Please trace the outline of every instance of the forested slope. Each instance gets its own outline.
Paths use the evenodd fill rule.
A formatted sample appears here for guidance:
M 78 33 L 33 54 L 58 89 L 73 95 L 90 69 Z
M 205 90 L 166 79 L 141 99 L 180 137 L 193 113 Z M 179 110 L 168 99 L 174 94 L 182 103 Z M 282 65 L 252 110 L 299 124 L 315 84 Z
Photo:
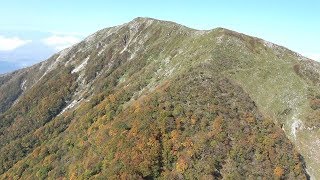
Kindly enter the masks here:
M 219 179 L 223 178 L 242 179 L 270 178 L 301 179 L 319 176 L 317 170 L 319 166 L 316 153 L 319 148 L 318 142 L 310 140 L 319 136 L 319 79 L 320 71 L 319 64 L 303 57 L 285 48 L 263 40 L 220 28 L 209 31 L 194 30 L 175 23 L 146 18 L 138 18 L 126 24 L 101 30 L 74 46 L 64 50 L 45 61 L 32 67 L 20 70 L 13 73 L 0 76 L 0 168 L 0 179 L 73 178 L 147 179 L 182 179 Z

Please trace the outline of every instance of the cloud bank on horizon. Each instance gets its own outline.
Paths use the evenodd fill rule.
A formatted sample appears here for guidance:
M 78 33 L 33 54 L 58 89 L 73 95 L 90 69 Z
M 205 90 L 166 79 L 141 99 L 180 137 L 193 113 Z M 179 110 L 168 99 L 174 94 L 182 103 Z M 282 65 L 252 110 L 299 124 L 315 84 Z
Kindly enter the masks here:
M 4 51 L 8 52 L 9 51 L 13 51 L 19 48 L 31 43 L 35 41 L 41 41 L 42 45 L 45 45 L 54 49 L 57 51 L 60 51 L 81 41 L 81 38 L 83 38 L 80 34 L 76 35 L 77 34 L 67 34 L 51 32 L 47 32 L 51 34 L 47 36 L 40 39 L 34 39 L 30 38 L 26 40 L 26 39 L 16 36 L 9 36 L 1 35 L 0 33 L 0 51 Z
M 48 59 L 52 55 L 57 52 L 73 45 L 81 41 L 84 36 L 80 34 L 76 33 L 49 32 L 40 32 L 36 31 L 28 32 L 11 32 L 11 34 L 0 33 L 0 74 L 6 73 L 15 70 L 28 66 L 30 66 L 41 61 Z
M 25 40 L 18 37 L 7 37 L 0 35 L 0 51 L 11 51 L 16 49 L 17 48 L 25 45 L 32 42 L 32 40 Z

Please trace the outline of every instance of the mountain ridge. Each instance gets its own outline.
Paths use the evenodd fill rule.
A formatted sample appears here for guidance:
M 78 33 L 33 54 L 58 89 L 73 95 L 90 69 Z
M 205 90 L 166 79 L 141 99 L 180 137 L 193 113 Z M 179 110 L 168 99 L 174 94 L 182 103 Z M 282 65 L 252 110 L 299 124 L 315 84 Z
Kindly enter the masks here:
M 122 142 L 135 143 L 125 139 L 111 138 L 113 134 L 122 129 L 129 136 L 134 125 L 130 125 L 131 119 L 124 123 L 118 116 L 125 119 L 124 111 L 137 116 L 149 126 L 141 113 L 129 110 L 145 101 L 148 97 L 161 104 L 154 93 L 171 97 L 173 105 L 165 105 L 167 122 L 171 119 L 191 118 L 191 127 L 199 128 L 205 133 L 209 128 L 205 125 L 201 128 L 199 123 L 212 123 L 215 130 L 219 132 L 218 122 L 222 123 L 216 115 L 204 115 L 204 111 L 219 114 L 228 120 L 221 128 L 236 139 L 235 130 L 229 123 L 234 118 L 245 119 L 254 124 L 252 128 L 270 127 L 270 133 L 284 141 L 285 149 L 292 153 L 299 168 L 305 169 L 304 163 L 284 135 L 278 129 L 282 126 L 286 134 L 306 160 L 309 174 L 313 177 L 318 177 L 316 169 L 320 165 L 313 161 L 316 157 L 307 157 L 316 153 L 311 149 L 318 148 L 316 144 L 308 149 L 310 142 L 305 145 L 301 144 L 299 132 L 307 132 L 317 137 L 318 119 L 312 118 L 318 112 L 317 89 L 319 81 L 316 77 L 320 75 L 319 70 L 313 67 L 319 64 L 285 48 L 260 39 L 221 28 L 203 31 L 191 29 L 175 23 L 146 18 L 137 18 L 128 23 L 98 31 L 81 42 L 54 55 L 47 60 L 28 68 L 0 76 L 0 90 L 6 94 L 0 95 L 0 109 L 1 129 L 0 134 L 3 139 L 0 144 L 4 146 L 1 150 L 4 159 L 8 159 L 5 152 L 9 149 L 19 145 L 22 150 L 14 150 L 16 159 L 2 161 L 2 166 L 7 168 L 1 174 L 10 169 L 9 173 L 5 174 L 0 178 L 11 177 L 10 173 L 19 174 L 15 169 L 28 161 L 42 163 L 30 155 L 46 147 L 52 150 L 43 158 L 51 156 L 54 148 L 65 151 L 59 157 L 71 158 L 64 146 L 49 146 L 48 141 L 60 141 L 68 144 L 68 137 L 76 142 L 80 141 L 63 132 L 91 137 L 94 143 L 101 137 L 91 132 L 101 133 L 112 126 L 113 118 L 115 123 L 120 123 L 119 127 L 108 129 L 110 138 L 105 142 Z M 232 104 L 246 102 L 249 108 L 238 112 L 239 106 L 234 107 L 236 114 L 230 117 L 233 112 L 219 107 L 215 110 L 199 111 L 199 117 L 190 116 L 175 109 L 179 107 L 179 100 L 160 89 L 169 89 L 174 94 L 189 88 L 185 83 L 175 88 L 184 76 L 188 77 L 193 71 L 199 79 L 185 79 L 196 87 L 200 84 L 207 89 L 213 88 L 217 96 L 209 96 L 205 99 L 198 95 L 199 101 L 210 105 L 217 103 L 226 108 Z M 192 178 L 192 164 L 194 156 L 183 158 L 184 151 L 191 151 L 189 146 L 186 146 L 170 159 L 171 164 L 159 168 L 166 167 L 168 171 L 162 170 L 148 170 L 143 166 L 131 171 L 140 171 L 134 177 L 160 176 L 173 177 L 187 171 Z M 217 160 L 217 177 L 241 177 L 241 174 L 229 174 L 238 162 L 231 159 L 225 159 L 226 155 L 222 153 L 222 160 Z M 163 142 L 170 143 L 180 140 L 158 138 L 179 133 L 194 144 L 196 139 L 189 138 L 180 128 L 176 129 L 170 126 L 171 131 L 155 129 L 155 143 L 164 146 Z M 56 167 L 49 164 L 48 169 L 41 169 L 38 165 L 21 172 L 19 176 L 30 175 L 57 177 L 59 173 L 54 175 L 49 173 L 58 172 Z M 112 159 L 99 160 L 103 165 L 95 176 L 106 172 L 111 173 L 110 164 Z M 266 147 L 261 146 L 259 151 L 265 151 L 268 143 L 274 143 L 276 153 L 280 144 L 261 132 L 260 136 L 265 138 Z M 228 144 L 227 142 L 233 142 L 231 137 L 220 134 L 220 140 L 214 132 L 208 140 L 213 137 L 219 139 L 216 143 Z M 278 167 L 281 176 L 292 177 L 296 175 L 288 168 Z M 73 131 L 78 122 L 74 118 L 82 119 L 79 123 L 88 123 L 80 134 Z M 180 111 L 187 110 L 197 99 L 190 101 L 181 96 L 184 107 L 180 107 Z M 311 114 L 309 120 L 301 119 L 295 111 L 302 113 Z M 82 149 L 77 147 L 80 152 L 93 152 L 90 147 Z M 233 155 L 237 154 L 242 145 L 236 144 Z M 184 126 L 186 133 L 199 133 Z M 253 115 L 245 115 L 252 109 L 258 108 Z M 288 87 L 293 91 L 292 96 L 286 96 Z M 146 153 L 145 157 L 165 158 Z M 255 119 L 267 122 L 267 126 L 258 123 Z M 234 95 L 238 101 L 227 103 Z M 91 175 L 85 169 L 81 177 Z M 246 169 L 242 175 L 250 175 L 250 170 Z M 190 90 L 191 95 L 198 94 L 197 90 Z M 251 132 L 250 127 L 244 124 L 243 128 Z M 119 155 L 120 160 L 126 162 L 126 157 Z M 280 81 L 284 86 L 277 85 L 279 92 L 274 87 Z M 311 109 L 309 103 L 310 97 L 314 101 Z M 164 128 L 170 125 L 153 124 Z M 289 100 L 281 103 L 277 98 Z M 101 126 L 102 131 L 92 130 Z M 40 173 L 32 173 L 34 167 Z M 272 162 L 276 162 L 278 157 L 274 156 Z M 28 127 L 31 119 L 34 126 Z M 218 99 L 212 103 L 209 98 Z M 229 87 L 239 87 L 237 91 Z M 246 98 L 240 99 L 242 92 Z M 193 107 L 203 107 L 201 103 Z M 202 149 L 207 153 L 213 150 Z M 309 132 L 308 128 L 317 127 Z M 70 164 L 71 172 L 75 170 Z M 152 103 L 147 99 L 145 104 Z M 105 112 L 98 108 L 106 108 Z M 52 126 L 60 129 L 55 131 Z M 145 142 L 143 135 L 140 140 Z M 244 138 L 248 135 L 238 135 Z M 272 168 L 268 173 L 274 173 Z M 53 162 L 58 163 L 57 157 Z M 14 130 L 23 132 L 18 134 Z M 159 167 L 153 163 L 152 167 Z M 259 172 L 262 177 L 267 176 Z M 293 101 L 292 105 L 286 103 Z M 151 109 L 159 106 L 153 105 Z M 229 145 L 223 145 L 228 149 Z M 85 113 L 80 111 L 86 109 Z
M 117 28 L 121 27 L 134 23 L 139 22 L 137 23 L 148 22 L 156 21 L 158 22 L 170 24 L 183 27 L 184 28 L 189 29 L 193 31 L 198 32 L 208 33 L 212 31 L 225 31 L 230 33 L 231 34 L 245 36 L 249 37 L 254 38 L 262 42 L 265 42 L 267 46 L 273 47 L 271 46 L 282 48 L 296 54 L 297 56 L 301 56 L 301 58 L 311 60 L 310 58 L 307 58 L 298 53 L 295 52 L 281 45 L 276 44 L 257 37 L 238 32 L 233 30 L 222 27 L 218 27 L 208 30 L 204 30 L 194 29 L 177 23 L 170 21 L 161 20 L 153 18 L 145 17 L 138 17 L 136 18 L 135 18 L 131 21 L 127 23 L 125 23 L 121 25 L 114 26 L 102 29 L 90 35 L 82 41 L 86 41 L 88 40 L 97 33 L 103 31 L 105 31 L 112 28 Z M 19 71 L 23 69 L 30 68 L 28 67 L 20 69 L 19 69 L 12 72 L 1 74 L 1 76 L 8 75 L 14 73 L 15 71 Z M 72 48 L 74 45 L 70 47 L 60 51 L 54 54 L 53 56 L 59 54 L 67 49 Z M 48 60 L 46 60 L 44 61 L 31 66 L 30 67 L 43 63 L 44 62 Z M 80 43 L 75 44 L 77 45 L 78 44 Z

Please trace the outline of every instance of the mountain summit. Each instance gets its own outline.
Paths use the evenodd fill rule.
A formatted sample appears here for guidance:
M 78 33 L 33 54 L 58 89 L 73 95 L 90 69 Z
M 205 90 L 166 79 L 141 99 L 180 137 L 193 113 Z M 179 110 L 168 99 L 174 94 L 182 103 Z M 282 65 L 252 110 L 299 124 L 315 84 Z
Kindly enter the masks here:
M 272 178 L 297 179 L 320 178 L 319 134 L 320 120 L 320 64 L 287 49 L 264 40 L 221 28 L 205 31 L 195 30 L 175 23 L 148 18 L 137 18 L 128 23 L 98 31 L 81 42 L 54 55 L 47 60 L 33 66 L 0 76 L 0 179 L 80 179 L 210 179 L 248 179 Z

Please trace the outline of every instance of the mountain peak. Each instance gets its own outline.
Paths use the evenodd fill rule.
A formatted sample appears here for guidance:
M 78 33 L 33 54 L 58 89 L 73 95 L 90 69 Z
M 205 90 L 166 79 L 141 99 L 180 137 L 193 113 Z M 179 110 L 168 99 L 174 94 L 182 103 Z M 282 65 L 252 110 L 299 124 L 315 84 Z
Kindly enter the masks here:
M 152 20 L 153 21 L 155 20 L 160 21 L 158 20 L 153 18 L 147 17 L 137 17 L 132 20 L 133 21 L 148 21 Z
M 136 18 L 135 18 L 129 22 L 125 24 L 139 23 L 143 23 L 148 22 L 160 21 L 159 20 L 147 17 L 138 17 Z

